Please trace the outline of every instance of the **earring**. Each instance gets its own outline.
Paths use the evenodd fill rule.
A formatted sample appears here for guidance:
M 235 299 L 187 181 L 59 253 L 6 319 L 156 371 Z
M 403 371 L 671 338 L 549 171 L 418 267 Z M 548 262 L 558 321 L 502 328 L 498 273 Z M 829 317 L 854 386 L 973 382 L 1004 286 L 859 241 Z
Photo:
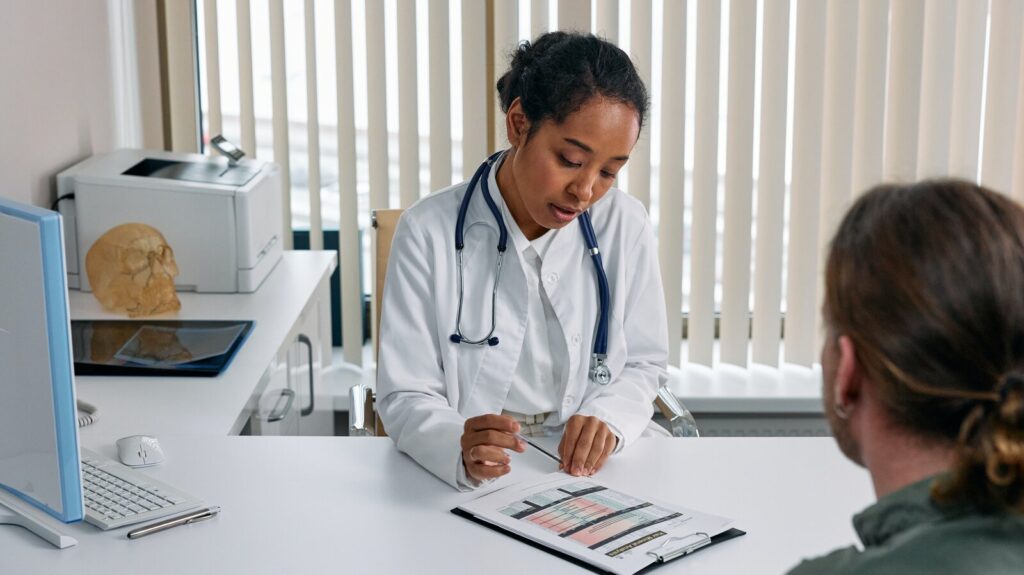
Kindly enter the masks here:
M 849 407 L 847 404 L 843 404 L 838 401 L 834 402 L 834 412 L 840 419 L 847 420 L 850 414 Z

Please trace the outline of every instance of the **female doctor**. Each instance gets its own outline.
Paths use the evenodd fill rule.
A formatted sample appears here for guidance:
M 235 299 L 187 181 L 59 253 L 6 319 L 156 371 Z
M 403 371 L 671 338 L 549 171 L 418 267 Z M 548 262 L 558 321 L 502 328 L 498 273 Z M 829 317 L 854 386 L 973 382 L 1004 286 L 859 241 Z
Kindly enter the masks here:
M 611 455 L 632 443 L 648 427 L 658 386 L 666 373 L 668 346 L 665 310 L 655 244 L 646 211 L 640 202 L 612 186 L 638 139 L 647 109 L 647 91 L 628 56 L 616 46 L 591 35 L 552 32 L 517 48 L 508 71 L 497 82 L 510 148 L 484 161 L 472 180 L 426 196 L 403 213 L 393 239 L 383 299 L 377 384 L 379 416 L 398 448 L 440 478 L 460 489 L 471 489 L 511 471 L 508 450 L 523 452 L 527 446 L 515 434 L 543 434 L 564 426 L 559 449 L 563 469 L 574 475 L 592 475 Z

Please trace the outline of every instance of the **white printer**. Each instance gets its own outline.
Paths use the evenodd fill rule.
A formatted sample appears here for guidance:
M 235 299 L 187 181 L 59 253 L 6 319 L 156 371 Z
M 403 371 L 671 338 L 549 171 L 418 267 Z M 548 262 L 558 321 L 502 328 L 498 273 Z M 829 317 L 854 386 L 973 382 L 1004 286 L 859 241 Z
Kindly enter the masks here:
M 65 235 L 69 286 L 91 291 L 85 267 L 86 254 L 95 241 L 109 229 L 125 223 L 144 223 L 159 230 L 172 248 L 180 272 L 174 283 L 179 291 L 232 293 L 255 291 L 282 257 L 282 178 L 279 168 L 273 163 L 250 160 L 230 163 L 225 159 L 200 155 L 132 149 L 123 149 L 91 157 L 57 175 L 58 204 L 65 221 Z

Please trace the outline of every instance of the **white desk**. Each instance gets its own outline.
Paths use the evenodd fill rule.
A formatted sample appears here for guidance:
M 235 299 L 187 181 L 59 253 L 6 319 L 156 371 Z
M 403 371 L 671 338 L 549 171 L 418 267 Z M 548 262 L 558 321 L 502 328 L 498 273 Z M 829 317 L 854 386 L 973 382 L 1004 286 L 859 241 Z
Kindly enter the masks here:
M 457 493 L 397 452 L 388 438 L 210 437 L 170 436 L 162 438 L 170 460 L 150 473 L 224 508 L 218 519 L 130 541 L 125 538 L 126 529 L 102 532 L 85 523 L 66 527 L 80 545 L 60 552 L 21 528 L 0 527 L 1 570 L 6 573 L 74 574 L 111 573 L 310 573 L 586 573 L 581 568 L 448 513 L 450 508 L 475 495 Z M 705 550 L 655 571 L 659 573 L 723 574 L 782 573 L 801 559 L 856 541 L 849 517 L 874 500 L 867 473 L 845 460 L 830 438 L 749 439 L 646 439 L 610 461 L 598 477 L 609 483 L 640 494 L 734 518 L 747 535 Z M 514 456 L 513 475 L 520 478 L 554 470 L 551 461 L 533 451 Z M 111 445 L 89 445 L 107 456 L 114 455 Z
M 318 300 L 326 299 L 327 318 L 320 322 L 319 333 L 309 335 L 324 346 L 319 354 L 325 363 L 330 363 L 329 279 L 336 266 L 336 255 L 332 252 L 287 252 L 257 292 L 249 294 L 179 294 L 182 306 L 180 313 L 158 316 L 153 319 L 254 320 L 254 329 L 226 371 L 216 378 L 160 377 L 76 377 L 77 397 L 99 407 L 98 422 L 81 430 L 81 437 L 86 444 L 101 438 L 110 442 L 120 437 L 136 434 L 166 435 L 186 433 L 211 436 L 237 434 L 245 424 L 260 393 L 261 378 L 276 353 L 292 338 L 300 318 Z M 104 310 L 91 293 L 72 290 L 69 296 L 72 319 L 125 319 Z

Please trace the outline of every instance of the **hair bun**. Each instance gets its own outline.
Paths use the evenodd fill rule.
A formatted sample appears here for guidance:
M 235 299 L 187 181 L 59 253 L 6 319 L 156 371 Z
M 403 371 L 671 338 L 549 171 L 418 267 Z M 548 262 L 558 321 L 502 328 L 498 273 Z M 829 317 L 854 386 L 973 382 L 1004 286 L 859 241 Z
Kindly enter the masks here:
M 1024 374 L 1013 371 L 1004 376 L 999 385 L 997 390 L 1000 403 L 1006 403 L 1011 393 L 1018 392 L 1024 392 Z

